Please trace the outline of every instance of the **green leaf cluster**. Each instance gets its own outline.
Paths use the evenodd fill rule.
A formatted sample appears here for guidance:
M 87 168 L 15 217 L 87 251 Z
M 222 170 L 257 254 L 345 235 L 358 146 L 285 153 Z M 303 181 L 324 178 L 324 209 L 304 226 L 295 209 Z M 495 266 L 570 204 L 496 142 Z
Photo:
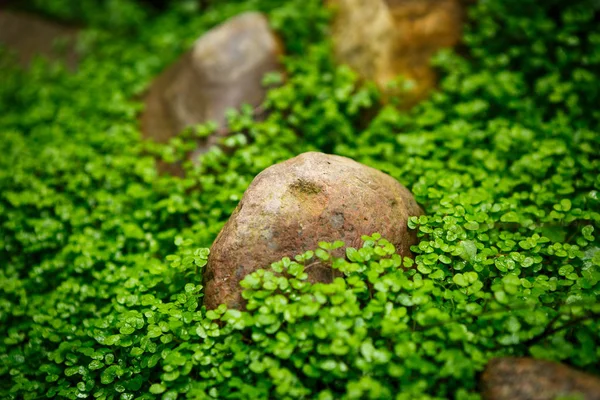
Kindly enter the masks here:
M 320 0 L 214 2 L 200 13 L 191 2 L 174 0 L 166 11 L 157 14 L 135 2 L 85 0 L 76 6 L 87 25 L 78 46 L 85 56 L 76 74 L 39 59 L 27 72 L 14 67 L 9 54 L 1 50 L 0 137 L 0 398 L 18 399 L 49 397 L 77 399 L 318 398 L 477 399 L 477 375 L 492 356 L 529 356 L 560 361 L 593 373 L 600 373 L 600 238 L 600 113 L 598 109 L 600 68 L 600 4 L 593 0 L 521 0 L 481 1 L 471 7 L 464 39 L 465 55 L 443 51 L 434 60 L 442 75 L 438 91 L 410 112 L 378 106 L 379 92 L 345 66 L 336 66 L 325 34 L 329 15 Z M 209 247 L 255 175 L 275 163 L 313 149 L 348 156 L 390 174 L 411 189 L 427 215 L 408 220 L 420 239 L 411 258 L 400 258 L 390 243 L 375 234 L 363 238 L 362 248 L 349 248 L 340 242 L 326 243 L 293 258 L 285 258 L 246 277 L 242 283 L 248 310 L 204 309 L 202 273 Z M 185 157 L 198 141 L 215 130 L 214 123 L 190 128 L 166 146 L 142 141 L 137 119 L 142 107 L 139 98 L 154 76 L 186 49 L 203 32 L 235 14 L 252 9 L 264 10 L 286 44 L 285 74 L 266 76 L 265 83 L 278 85 L 269 91 L 260 119 L 248 106 L 229 114 L 228 137 L 192 162 Z M 43 13 L 67 20 L 77 17 L 66 1 L 29 3 Z M 186 178 L 158 175 L 154 167 L 155 157 L 184 165 Z M 318 264 L 330 266 L 334 280 L 328 285 L 307 282 L 307 272 Z

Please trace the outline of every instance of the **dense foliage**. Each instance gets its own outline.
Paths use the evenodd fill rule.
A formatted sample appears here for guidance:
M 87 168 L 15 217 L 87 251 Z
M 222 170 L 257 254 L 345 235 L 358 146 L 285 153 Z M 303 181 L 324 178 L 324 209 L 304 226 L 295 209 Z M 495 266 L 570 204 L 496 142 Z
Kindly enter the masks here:
M 107 1 L 105 14 L 95 12 L 102 2 L 80 1 L 81 14 L 72 14 L 67 1 L 31 3 L 43 13 L 68 20 L 82 14 L 88 27 L 79 46 L 86 56 L 75 75 L 39 60 L 28 72 L 13 67 L 7 54 L 1 55 L 0 118 L 0 397 L 16 399 L 50 397 L 112 399 L 241 398 L 395 398 L 400 399 L 477 398 L 477 374 L 493 355 L 526 355 L 560 361 L 600 374 L 600 252 L 599 225 L 600 155 L 600 5 L 597 1 L 521 0 L 481 1 L 473 7 L 464 40 L 466 57 L 445 51 L 434 60 L 444 75 L 437 94 L 408 114 L 389 106 L 377 109 L 378 92 L 345 67 L 335 67 L 324 33 L 329 15 L 318 0 L 217 2 L 200 14 L 191 1 L 173 1 L 169 10 L 158 15 L 132 1 Z M 365 237 L 362 249 L 345 248 L 345 259 L 331 254 L 344 243 L 321 243 L 319 249 L 278 262 L 244 278 L 248 311 L 203 309 L 201 272 L 211 243 L 255 174 L 268 166 L 310 149 L 345 155 L 389 173 L 411 189 L 428 215 L 409 221 L 421 238 L 413 259 L 396 256 L 392 246 L 377 235 Z M 268 118 L 255 122 L 250 108 L 231 114 L 228 137 L 188 168 L 185 180 L 156 174 L 154 155 L 169 161 L 182 160 L 196 138 L 214 130 L 210 124 L 191 129 L 167 146 L 143 143 L 138 130 L 139 96 L 156 73 L 180 54 L 202 32 L 234 14 L 247 9 L 263 9 L 283 37 L 288 50 L 286 81 L 267 95 Z M 331 284 L 308 284 L 304 270 L 317 258 L 345 273 Z M 272 74 L 266 79 L 275 83 L 282 78 Z

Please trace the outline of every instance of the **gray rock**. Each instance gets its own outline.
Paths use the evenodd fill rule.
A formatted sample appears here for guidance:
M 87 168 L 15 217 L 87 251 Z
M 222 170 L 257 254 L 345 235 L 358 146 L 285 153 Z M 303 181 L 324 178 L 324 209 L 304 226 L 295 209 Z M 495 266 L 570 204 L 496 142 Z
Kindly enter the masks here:
M 256 107 L 263 101 L 266 91 L 262 84 L 264 73 L 276 71 L 280 68 L 279 59 L 282 52 L 280 41 L 270 29 L 264 15 L 256 12 L 248 12 L 235 17 L 209 31 L 198 39 L 191 50 L 163 72 L 152 84 L 145 98 L 146 107 L 141 117 L 141 126 L 144 136 L 160 142 L 166 142 L 188 126 L 210 121 L 217 122 L 221 127 L 225 122 L 226 109 L 237 108 L 246 103 Z
M 232 308 L 244 307 L 239 282 L 248 274 L 260 268 L 265 268 L 284 257 L 290 257 L 318 247 L 318 242 L 341 240 L 348 246 L 361 246 L 361 236 L 378 232 L 395 245 L 398 253 L 404 256 L 411 256 L 410 246 L 416 243 L 416 233 L 407 229 L 407 221 L 410 216 L 421 215 L 422 211 L 408 190 L 389 175 L 344 157 L 313 152 L 309 152 L 268 168 L 259 174 L 250 185 L 239 204 L 213 244 L 204 276 L 205 284 L 204 304 L 211 309 L 223 303 Z M 308 269 L 309 281 L 330 282 L 334 274 L 329 266 L 317 265 Z

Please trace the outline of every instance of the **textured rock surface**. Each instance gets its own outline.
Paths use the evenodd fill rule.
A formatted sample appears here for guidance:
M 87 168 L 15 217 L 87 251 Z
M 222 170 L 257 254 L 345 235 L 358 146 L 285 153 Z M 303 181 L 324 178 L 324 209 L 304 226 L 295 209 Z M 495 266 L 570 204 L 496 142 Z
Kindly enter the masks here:
M 549 400 L 564 396 L 580 395 L 583 400 L 600 400 L 600 378 L 580 372 L 566 366 L 552 362 L 527 358 L 519 358 L 505 357 L 491 360 L 481 378 L 482 394 L 484 399 L 491 400 Z
M 413 81 L 416 86 L 405 96 L 403 105 L 410 106 L 425 98 L 436 83 L 436 76 L 430 65 L 430 58 L 440 49 L 456 45 L 459 41 L 462 33 L 463 7 L 459 0 L 327 0 L 337 11 L 332 27 L 335 55 L 339 62 L 348 64 L 366 78 L 375 81 L 383 89 L 388 82 L 400 74 Z
M 174 136 L 187 126 L 212 120 L 221 125 L 225 122 L 225 111 L 230 108 L 238 108 L 243 104 L 259 105 L 264 98 L 265 90 L 262 85 L 262 79 L 265 73 L 280 69 L 279 58 L 282 52 L 280 43 L 269 27 L 266 19 L 261 13 L 249 12 L 235 17 L 211 30 L 198 39 L 191 50 L 185 54 L 174 64 L 168 68 L 154 81 L 145 98 L 146 107 L 141 119 L 141 128 L 145 137 L 164 142 Z
M 411 193 L 393 178 L 379 171 L 344 157 L 313 152 L 309 152 L 268 168 L 259 174 L 250 185 L 239 204 L 213 244 L 205 272 L 205 306 L 213 309 L 223 302 L 230 307 L 239 308 L 243 306 L 239 282 L 245 275 L 258 269 L 267 267 L 272 263 L 286 256 L 291 257 L 317 247 L 319 241 L 343 240 L 348 246 L 360 247 L 362 235 L 378 232 L 393 243 L 400 255 L 410 255 L 410 246 L 416 243 L 415 233 L 408 231 L 407 220 L 409 216 L 423 214 Z M 308 272 L 310 281 L 331 281 L 332 271 L 326 266 L 313 266 Z
M 78 62 L 78 57 L 75 51 L 76 29 L 68 27 L 27 14 L 0 10 L 0 44 L 16 52 L 20 65 L 27 67 L 35 56 L 39 55 L 50 59 L 64 61 L 69 68 L 74 70 Z

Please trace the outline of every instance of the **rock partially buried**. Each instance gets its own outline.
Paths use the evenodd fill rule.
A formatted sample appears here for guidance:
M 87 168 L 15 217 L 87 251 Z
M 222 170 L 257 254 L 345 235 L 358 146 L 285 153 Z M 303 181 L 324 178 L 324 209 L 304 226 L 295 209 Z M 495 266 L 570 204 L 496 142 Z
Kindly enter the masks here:
M 485 400 L 550 400 L 571 395 L 585 400 L 600 400 L 600 378 L 577 371 L 564 365 L 548 361 L 525 358 L 504 357 L 495 359 L 489 362 L 481 378 L 482 395 Z
M 246 275 L 261 268 L 265 268 L 284 257 L 291 257 L 317 247 L 319 241 L 343 240 L 348 246 L 359 246 L 363 235 L 377 232 L 394 244 L 399 254 L 406 256 L 410 255 L 410 246 L 416 243 L 416 235 L 406 227 L 409 216 L 421 215 L 422 211 L 409 191 L 389 175 L 344 157 L 314 152 L 309 152 L 268 168 L 259 174 L 250 185 L 239 204 L 213 244 L 204 276 L 205 286 L 204 304 L 211 310 L 223 303 L 232 308 L 244 307 L 239 283 Z M 314 266 L 307 272 L 311 281 L 329 282 L 332 276 L 331 270 L 324 266 Z
M 33 59 L 37 56 L 42 56 L 51 60 L 64 61 L 68 68 L 72 70 L 76 69 L 79 58 L 75 50 L 75 45 L 77 33 L 77 29 L 61 25 L 29 14 L 5 11 L 0 10 L 0 44 L 15 52 L 19 63 L 24 67 L 28 67 Z
M 209 31 L 197 40 L 192 49 L 166 70 L 154 81 L 145 98 L 146 107 L 141 117 L 141 128 L 145 137 L 161 142 L 166 142 L 188 126 L 210 121 L 223 125 L 225 121 L 225 112 L 231 108 L 238 108 L 245 103 L 256 107 L 263 101 L 266 91 L 262 84 L 262 80 L 265 73 L 276 71 L 280 68 L 279 58 L 283 51 L 280 42 L 270 29 L 265 16 L 257 12 L 248 12 L 233 18 Z
M 338 61 L 349 65 L 365 78 L 373 80 L 383 89 L 393 79 L 400 74 L 414 82 L 414 87 L 403 95 L 403 106 L 410 106 L 425 98 L 435 85 L 436 76 L 430 64 L 430 58 L 442 48 L 455 46 L 460 40 L 462 28 L 463 6 L 459 0 L 326 0 L 337 11 L 332 26 L 332 35 L 335 54 Z

